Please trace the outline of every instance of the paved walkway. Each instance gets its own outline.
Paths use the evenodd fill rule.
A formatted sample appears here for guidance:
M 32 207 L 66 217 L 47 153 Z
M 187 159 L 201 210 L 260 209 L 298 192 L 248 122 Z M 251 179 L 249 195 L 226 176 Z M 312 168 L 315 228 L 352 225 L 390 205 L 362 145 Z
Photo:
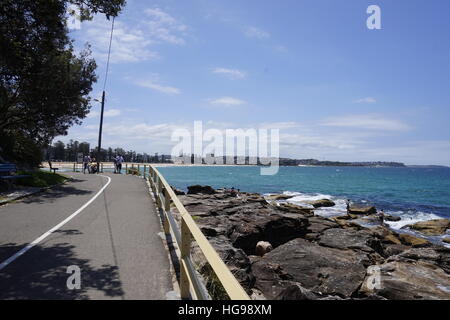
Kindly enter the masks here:
M 173 290 L 169 269 L 170 263 L 161 239 L 157 234 L 161 232 L 159 220 L 143 179 L 131 176 L 107 174 L 103 176 L 76 174 L 70 174 L 74 181 L 47 191 L 4 206 L 0 207 L 0 299 L 166 299 L 166 294 Z M 35 246 L 1 269 L 1 264 L 16 253 L 78 211 L 78 215 L 50 234 Z M 67 288 L 67 281 L 71 274 L 67 273 L 68 266 L 78 266 L 81 271 L 81 288 L 72 290 Z M 88 202 L 109 182 L 108 176 L 111 181 L 104 191 L 85 208 L 79 211 Z

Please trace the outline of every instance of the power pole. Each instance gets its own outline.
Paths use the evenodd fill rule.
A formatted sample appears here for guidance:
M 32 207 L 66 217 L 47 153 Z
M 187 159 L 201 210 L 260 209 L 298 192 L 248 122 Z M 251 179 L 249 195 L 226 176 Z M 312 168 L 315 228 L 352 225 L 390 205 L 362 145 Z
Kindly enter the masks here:
M 97 159 L 97 173 L 101 172 L 100 171 L 100 160 L 101 148 L 102 136 L 103 118 L 104 114 L 105 96 L 105 92 L 104 90 L 102 94 L 101 111 L 100 121 L 99 134 L 98 142 Z

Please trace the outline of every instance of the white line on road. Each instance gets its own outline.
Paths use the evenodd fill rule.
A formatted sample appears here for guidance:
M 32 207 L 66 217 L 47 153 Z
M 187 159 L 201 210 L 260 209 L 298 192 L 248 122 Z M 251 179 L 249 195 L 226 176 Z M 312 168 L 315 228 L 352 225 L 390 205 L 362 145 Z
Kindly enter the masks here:
M 79 214 L 95 200 L 108 186 L 111 182 L 111 178 L 107 176 L 99 175 L 100 176 L 108 179 L 108 182 L 101 188 L 97 194 L 71 215 L 60 223 L 48 231 L 43 234 L 25 247 L 9 258 L 0 264 L 0 271 L 18 258 L 24 254 L 36 245 L 38 244 L 54 232 L 59 229 Z

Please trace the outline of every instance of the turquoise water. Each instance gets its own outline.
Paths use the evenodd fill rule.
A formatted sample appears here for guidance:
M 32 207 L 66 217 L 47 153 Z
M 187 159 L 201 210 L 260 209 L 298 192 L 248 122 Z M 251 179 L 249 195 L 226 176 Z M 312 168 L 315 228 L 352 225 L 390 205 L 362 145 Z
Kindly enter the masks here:
M 261 176 L 259 167 L 161 167 L 158 168 L 171 185 L 181 189 L 193 184 L 210 185 L 216 188 L 226 187 L 240 189 L 244 191 L 262 193 L 291 193 L 296 196 L 290 201 L 301 203 L 306 200 L 326 197 L 334 199 L 338 206 L 323 211 L 323 215 L 335 215 L 345 212 L 345 199 L 350 199 L 354 202 L 372 204 L 388 213 L 401 216 L 403 221 L 397 224 L 393 223 L 393 227 L 400 227 L 408 222 L 424 220 L 440 217 L 450 218 L 450 168 L 380 168 L 358 167 L 281 167 L 278 174 L 274 176 Z

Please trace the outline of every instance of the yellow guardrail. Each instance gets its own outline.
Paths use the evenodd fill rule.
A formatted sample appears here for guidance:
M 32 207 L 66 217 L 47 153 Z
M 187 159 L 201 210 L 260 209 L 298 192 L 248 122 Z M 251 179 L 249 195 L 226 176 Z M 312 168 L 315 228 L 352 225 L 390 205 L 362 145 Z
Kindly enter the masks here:
M 201 251 L 228 295 L 233 300 L 250 300 L 248 295 L 219 256 L 215 250 L 201 231 L 191 216 L 177 197 L 168 183 L 155 167 L 148 165 L 149 170 L 148 175 L 144 167 L 144 177 L 149 181 L 155 196 L 157 205 L 164 217 L 163 221 L 164 231 L 166 236 L 172 232 L 180 250 L 180 291 L 182 299 L 207 299 L 208 297 L 193 265 L 191 258 L 191 246 L 192 240 L 195 240 Z M 178 226 L 171 212 L 171 206 L 172 202 L 177 209 L 181 217 L 181 226 Z

